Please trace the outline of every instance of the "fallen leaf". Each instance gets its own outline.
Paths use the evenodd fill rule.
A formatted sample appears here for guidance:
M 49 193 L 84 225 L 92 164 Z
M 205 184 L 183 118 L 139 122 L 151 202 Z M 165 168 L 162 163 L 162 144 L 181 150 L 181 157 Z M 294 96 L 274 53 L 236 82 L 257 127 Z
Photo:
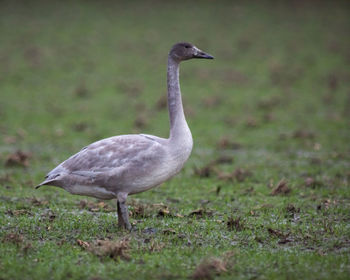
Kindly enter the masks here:
M 229 149 L 236 150 L 241 148 L 243 146 L 239 143 L 235 142 L 231 140 L 227 137 L 223 137 L 218 141 L 217 146 L 218 148 L 223 149 Z
M 15 144 L 17 142 L 17 138 L 14 136 L 4 136 L 3 141 L 5 142 L 3 143 L 10 144 Z
M 83 132 L 87 130 L 89 126 L 89 124 L 87 122 L 81 121 L 79 122 L 78 122 L 72 125 L 72 129 L 75 131 L 79 132 Z
M 87 89 L 85 84 L 80 84 L 80 85 L 76 87 L 73 94 L 77 97 L 82 98 L 84 98 L 88 96 L 89 94 L 89 90 Z
M 3 242 L 7 242 L 17 244 L 17 245 L 23 242 L 24 238 L 23 235 L 16 233 L 9 233 L 5 235 L 2 240 Z
M 275 120 L 276 118 L 273 113 L 267 113 L 263 115 L 263 120 L 266 122 L 271 122 Z
M 86 242 L 81 240 L 77 240 L 78 245 L 84 249 L 92 253 L 97 256 L 102 257 L 109 257 L 115 260 L 117 260 L 120 258 L 124 260 L 128 261 L 132 258 L 127 254 L 129 250 L 130 246 L 129 245 L 129 239 L 126 238 L 118 241 L 100 240 L 98 240 L 92 243 Z
M 12 177 L 7 173 L 3 174 L 5 175 L 0 176 L 0 184 L 10 183 L 12 179 Z
M 31 204 L 35 205 L 36 206 L 40 206 L 47 205 L 49 202 L 46 200 L 39 199 L 35 197 L 34 197 L 29 200 Z
M 134 122 L 134 127 L 139 129 L 144 128 L 148 125 L 149 121 L 149 119 L 148 117 L 144 112 L 140 112 L 136 117 L 135 121 Z
M 208 108 L 214 108 L 218 106 L 222 103 L 222 99 L 219 96 L 214 95 L 206 97 L 201 100 L 203 105 Z
M 112 208 L 107 204 L 104 202 L 94 202 L 86 200 L 80 200 L 79 204 L 79 208 L 84 209 L 86 209 L 92 212 L 101 212 L 99 211 L 108 212 L 112 212 L 116 211 L 116 210 Z
M 238 168 L 233 172 L 233 176 L 237 181 L 241 182 L 243 181 L 248 177 L 252 176 L 252 172 L 251 171 L 240 168 Z
M 311 139 L 315 138 L 315 136 L 314 132 L 304 129 L 300 129 L 296 130 L 293 134 L 294 139 L 295 138 L 306 139 Z
M 168 208 L 167 207 L 165 208 L 161 208 L 158 212 L 158 216 L 166 216 L 170 214 L 170 212 Z
M 164 94 L 157 100 L 156 105 L 155 109 L 156 108 L 159 111 L 165 109 L 166 109 L 167 105 L 167 96 L 168 95 Z
M 218 171 L 217 174 L 219 180 L 229 181 L 233 181 L 234 177 L 234 176 L 233 172 L 230 172 L 230 173 Z
M 194 210 L 189 213 L 188 216 L 196 216 L 200 217 L 207 216 L 212 216 L 213 212 L 213 211 L 202 209 L 204 208 L 201 208 Z
M 5 163 L 5 166 L 10 167 L 14 166 L 27 167 L 29 164 L 29 159 L 31 156 L 31 154 L 26 152 L 20 151 L 22 150 L 18 150 L 14 153 L 7 156 Z
M 308 187 L 314 188 L 318 187 L 322 187 L 324 184 L 322 182 L 318 181 L 311 177 L 307 177 L 305 180 L 305 186 Z
M 144 87 L 142 83 L 138 81 L 130 82 L 131 81 L 125 82 L 127 81 L 123 81 L 118 84 L 118 86 L 119 90 L 127 94 L 128 96 L 133 97 L 139 96 L 143 91 Z
M 258 126 L 258 123 L 256 119 L 252 117 L 250 117 L 246 120 L 245 124 L 247 127 L 254 128 Z
M 311 164 L 315 165 L 319 165 L 322 164 L 322 160 L 319 158 L 315 157 L 311 157 L 309 160 Z
M 274 96 L 266 99 L 263 99 L 258 102 L 258 108 L 266 110 L 269 110 L 279 105 L 281 101 L 279 97 L 278 96 Z
M 321 144 L 319 143 L 314 143 L 314 147 L 313 145 L 314 150 L 319 151 L 321 148 Z
M 329 73 L 328 80 L 328 85 L 329 89 L 333 91 L 337 90 L 338 86 L 338 78 L 336 74 L 335 73 L 331 73 L 330 75 Z
M 227 272 L 227 268 L 226 267 L 227 263 L 221 259 L 212 257 L 204 260 L 198 265 L 192 275 L 192 278 L 196 280 L 203 280 L 201 279 L 209 280 L 214 279 L 215 275 L 219 275 L 225 272 Z
M 283 179 L 282 179 L 277 185 L 275 189 L 271 192 L 271 195 L 275 196 L 276 195 L 283 195 L 287 194 L 291 192 L 291 190 L 288 186 L 287 182 Z
M 232 164 L 234 159 L 232 156 L 231 156 L 223 155 L 225 156 L 221 156 L 213 160 L 210 164 L 211 165 L 229 164 Z
M 213 167 L 210 163 L 209 165 L 207 165 L 201 168 L 194 167 L 194 173 L 198 176 L 202 178 L 207 178 L 211 176 L 213 172 Z
M 78 239 L 77 242 L 78 245 L 83 248 L 86 249 L 90 247 L 90 244 L 88 242 L 84 241 Z
M 183 218 L 184 216 L 178 213 L 173 216 L 180 218 Z

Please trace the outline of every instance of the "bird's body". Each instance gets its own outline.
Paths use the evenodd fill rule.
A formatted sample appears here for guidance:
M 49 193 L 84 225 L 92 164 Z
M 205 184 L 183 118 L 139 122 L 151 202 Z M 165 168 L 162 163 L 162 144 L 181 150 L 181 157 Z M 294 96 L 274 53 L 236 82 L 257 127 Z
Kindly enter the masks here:
M 91 144 L 72 156 L 48 173 L 43 182 L 37 186 L 48 185 L 58 186 L 73 194 L 90 196 L 102 199 L 111 199 L 116 198 L 118 202 L 118 225 L 131 229 L 125 204 L 127 196 L 145 191 L 162 183 L 178 173 L 191 154 L 193 143 L 192 136 L 184 116 L 179 83 L 179 63 L 190 58 L 214 58 L 204 53 L 189 43 L 181 43 L 174 45 L 169 54 L 168 65 L 168 105 L 170 120 L 170 135 L 167 139 L 145 134 L 135 134 L 116 136 L 104 139 Z
M 112 199 L 117 197 L 117 193 L 121 192 L 129 194 L 134 194 L 145 191 L 160 184 L 168 179 L 178 173 L 189 156 L 192 148 L 192 141 L 183 146 L 181 151 L 169 144 L 170 140 L 141 134 L 135 135 L 125 135 L 112 137 L 95 142 L 84 148 L 79 152 L 69 158 L 54 169 L 47 176 L 46 181 L 63 188 L 73 194 L 92 196 L 102 199 Z

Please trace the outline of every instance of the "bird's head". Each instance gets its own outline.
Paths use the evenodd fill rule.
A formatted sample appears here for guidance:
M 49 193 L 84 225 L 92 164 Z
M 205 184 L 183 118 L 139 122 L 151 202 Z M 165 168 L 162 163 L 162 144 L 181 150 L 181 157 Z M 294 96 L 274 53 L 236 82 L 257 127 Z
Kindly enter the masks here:
M 182 42 L 174 45 L 171 49 L 169 55 L 171 57 L 175 60 L 180 62 L 186 60 L 194 58 L 211 59 L 215 58 L 214 57 L 202 51 L 192 44 L 186 42 Z

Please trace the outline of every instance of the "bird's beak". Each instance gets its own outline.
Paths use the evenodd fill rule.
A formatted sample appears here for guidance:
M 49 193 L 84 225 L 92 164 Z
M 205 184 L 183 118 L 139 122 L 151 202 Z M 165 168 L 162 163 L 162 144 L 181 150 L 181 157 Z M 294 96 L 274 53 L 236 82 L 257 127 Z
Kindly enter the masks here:
M 202 50 L 196 48 L 196 53 L 194 54 L 194 58 L 210 59 L 214 59 L 215 58 L 211 55 L 202 51 Z

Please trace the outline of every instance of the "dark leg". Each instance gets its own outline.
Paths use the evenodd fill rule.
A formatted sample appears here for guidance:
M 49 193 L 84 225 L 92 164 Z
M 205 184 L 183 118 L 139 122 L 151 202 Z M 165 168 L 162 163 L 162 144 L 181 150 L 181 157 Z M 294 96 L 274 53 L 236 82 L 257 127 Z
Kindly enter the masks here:
M 118 221 L 118 226 L 122 228 L 125 228 L 125 223 L 123 219 L 122 214 L 120 207 L 120 204 L 118 200 L 117 201 L 117 205 Z
M 125 193 L 120 193 L 117 195 L 118 217 L 118 226 L 126 228 L 127 230 L 131 230 L 131 225 L 129 221 L 127 208 L 126 203 L 127 194 Z

